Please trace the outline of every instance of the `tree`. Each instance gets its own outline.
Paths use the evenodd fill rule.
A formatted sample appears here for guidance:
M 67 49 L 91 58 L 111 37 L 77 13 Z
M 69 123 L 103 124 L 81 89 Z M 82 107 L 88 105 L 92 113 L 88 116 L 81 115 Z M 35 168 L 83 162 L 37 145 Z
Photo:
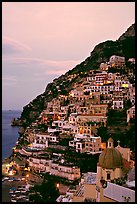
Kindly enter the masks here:
M 132 105 L 131 101 L 130 100 L 129 98 L 128 100 L 124 100 L 124 106 L 125 110 L 128 110 Z
M 31 200 L 29 201 L 40 202 L 56 202 L 56 200 L 59 195 L 59 191 L 57 187 L 56 187 L 54 182 L 50 181 L 45 181 L 40 185 L 33 185 L 35 186 L 31 188 L 30 191 L 31 192 L 33 192 L 30 195 L 29 199 Z

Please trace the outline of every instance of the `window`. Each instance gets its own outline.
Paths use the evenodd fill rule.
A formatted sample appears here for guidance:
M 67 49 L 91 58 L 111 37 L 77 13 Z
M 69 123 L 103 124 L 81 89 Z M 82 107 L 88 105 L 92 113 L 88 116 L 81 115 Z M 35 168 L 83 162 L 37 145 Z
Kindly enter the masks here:
M 78 148 L 80 148 L 80 144 L 78 144 Z
M 110 173 L 107 173 L 107 180 L 110 180 Z
M 86 146 L 88 146 L 88 143 L 86 143 Z

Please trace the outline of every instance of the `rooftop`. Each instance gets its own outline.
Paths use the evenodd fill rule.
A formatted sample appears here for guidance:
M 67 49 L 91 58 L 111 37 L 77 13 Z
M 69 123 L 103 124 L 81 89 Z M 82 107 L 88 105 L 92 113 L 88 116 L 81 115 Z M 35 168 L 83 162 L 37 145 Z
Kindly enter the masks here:
M 96 184 L 96 174 L 98 173 L 90 172 L 86 172 L 88 173 L 84 173 L 82 177 L 84 179 L 84 183 L 87 184 Z

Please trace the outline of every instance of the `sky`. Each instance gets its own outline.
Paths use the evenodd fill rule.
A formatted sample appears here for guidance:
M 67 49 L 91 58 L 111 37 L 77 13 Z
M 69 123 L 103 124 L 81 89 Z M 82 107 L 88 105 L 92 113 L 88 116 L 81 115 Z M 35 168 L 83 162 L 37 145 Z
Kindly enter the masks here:
M 126 31 L 128 27 L 135 23 L 135 2 L 2 2 L 2 110 L 23 110 L 23 107 L 28 104 L 37 96 L 43 93 L 48 83 L 52 82 L 56 78 L 73 68 L 87 58 L 96 45 L 107 40 L 116 40 Z

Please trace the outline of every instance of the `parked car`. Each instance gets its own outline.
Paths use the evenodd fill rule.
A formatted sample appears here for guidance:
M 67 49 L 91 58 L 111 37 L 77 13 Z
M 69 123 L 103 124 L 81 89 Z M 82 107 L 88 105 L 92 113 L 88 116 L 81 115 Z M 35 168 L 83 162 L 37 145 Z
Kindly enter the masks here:
M 16 194 L 12 194 L 11 197 L 16 197 L 17 195 Z
M 13 199 L 11 199 L 11 202 L 17 202 L 17 200 Z
M 22 191 L 17 190 L 13 193 L 20 193 Z
M 10 179 L 9 177 L 4 177 L 2 180 L 2 182 Z

